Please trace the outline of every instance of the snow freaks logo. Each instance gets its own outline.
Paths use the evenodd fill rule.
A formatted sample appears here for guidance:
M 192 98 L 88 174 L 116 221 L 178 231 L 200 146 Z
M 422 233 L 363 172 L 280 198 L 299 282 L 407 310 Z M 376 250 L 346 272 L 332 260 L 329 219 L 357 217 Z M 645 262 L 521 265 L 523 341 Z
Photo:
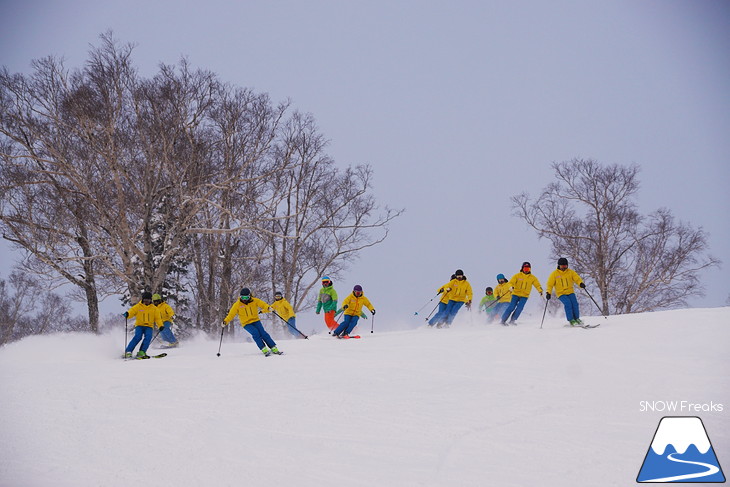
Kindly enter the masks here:
M 722 483 L 726 480 L 708 436 L 703 423 L 699 417 L 668 417 L 661 418 L 636 480 L 640 483 L 648 482 L 655 483 L 683 482 Z

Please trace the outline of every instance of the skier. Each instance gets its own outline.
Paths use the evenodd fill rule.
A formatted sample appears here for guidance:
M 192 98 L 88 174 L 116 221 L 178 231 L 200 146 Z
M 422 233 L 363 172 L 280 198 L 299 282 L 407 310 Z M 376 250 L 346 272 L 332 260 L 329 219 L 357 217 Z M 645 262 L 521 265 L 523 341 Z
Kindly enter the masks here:
M 508 281 L 504 275 L 500 273 L 496 277 L 498 284 L 494 291 L 498 303 L 494 305 L 495 311 L 494 317 L 500 317 L 511 302 L 512 294 Z
M 255 343 L 262 352 L 267 357 L 272 354 L 280 355 L 283 353 L 278 350 L 275 342 L 264 328 L 259 316 L 259 312 L 267 313 L 271 311 L 270 306 L 263 301 L 252 296 L 249 288 L 243 288 L 240 293 L 240 297 L 231 307 L 228 314 L 224 319 L 222 323 L 222 327 L 226 327 L 229 322 L 237 315 L 241 324 L 247 332 L 251 334 Z
M 361 308 L 367 307 L 374 316 L 376 311 L 368 298 L 364 296 L 361 285 L 355 285 L 352 293 L 345 298 L 341 312 L 344 312 L 342 321 L 332 334 L 338 338 L 348 338 L 355 327 L 360 317 L 367 319 L 367 317 Z
M 579 305 L 574 292 L 574 285 L 577 284 L 580 288 L 585 288 L 585 284 L 579 275 L 573 270 L 568 268 L 568 260 L 565 258 L 559 258 L 557 262 L 558 266 L 556 270 L 551 273 L 547 281 L 546 296 L 547 301 L 551 298 L 550 292 L 554 287 L 558 298 L 563 304 L 566 316 L 571 326 L 584 325 L 580 317 Z
M 339 326 L 335 319 L 335 315 L 337 308 L 337 304 L 338 298 L 337 293 L 333 287 L 333 282 L 328 276 L 324 276 L 321 280 L 322 287 L 319 292 L 317 308 L 315 313 L 319 314 L 321 310 L 324 310 L 324 321 L 330 332 Z
M 507 325 L 507 320 L 511 317 L 510 324 L 515 324 L 522 311 L 531 292 L 531 288 L 534 286 L 542 296 L 543 292 L 542 288 L 537 278 L 531 274 L 531 264 L 528 262 L 524 262 L 520 271 L 511 278 L 508 284 L 512 290 L 512 299 L 502 315 L 501 322 L 502 325 Z
M 161 339 L 169 343 L 164 348 L 173 348 L 178 346 L 179 344 L 172 331 L 174 312 L 170 305 L 163 300 L 160 294 L 153 294 L 152 299 L 153 303 L 159 310 L 163 325 L 160 329 L 160 333 Z
M 468 310 L 471 306 L 471 302 L 473 293 L 471 285 L 466 279 L 463 270 L 457 269 L 454 274 L 455 278 L 442 287 L 445 291 L 450 292 L 448 304 L 444 312 L 445 314 L 444 325 L 450 326 L 459 310 L 465 304 Z
M 485 290 L 485 296 L 481 300 L 479 306 L 479 310 L 486 313 L 486 319 L 488 323 L 492 322 L 495 316 L 497 303 L 495 303 L 496 299 L 494 295 L 494 291 L 492 287 L 487 287 Z
M 140 301 L 122 315 L 126 318 L 135 318 L 135 332 L 133 337 L 128 344 L 125 350 L 124 358 L 131 358 L 133 351 L 139 342 L 142 341 L 140 348 L 136 355 L 137 358 L 148 358 L 147 350 L 152 340 L 154 326 L 162 327 L 163 325 L 159 310 L 156 306 L 152 304 L 152 294 L 149 292 L 143 292 Z
M 438 304 L 438 310 L 428 323 L 429 326 L 435 326 L 440 327 L 445 319 L 445 311 L 447 307 L 449 299 L 450 293 L 449 291 L 445 291 L 443 287 L 440 287 L 436 294 L 441 294 L 441 298 Z M 456 276 L 452 274 L 450 279 L 453 280 Z
M 271 307 L 288 325 L 289 332 L 296 338 L 303 336 L 296 327 L 296 315 L 292 306 L 283 296 L 281 292 L 274 292 L 274 301 L 271 305 Z

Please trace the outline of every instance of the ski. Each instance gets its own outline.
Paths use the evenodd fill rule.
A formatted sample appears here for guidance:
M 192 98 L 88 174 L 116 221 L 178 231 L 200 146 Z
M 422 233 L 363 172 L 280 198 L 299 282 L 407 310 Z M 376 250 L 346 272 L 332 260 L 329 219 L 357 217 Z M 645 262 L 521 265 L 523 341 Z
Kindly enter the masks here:
M 342 336 L 339 338 L 344 339 L 359 339 L 362 337 L 359 335 L 350 335 L 348 336 Z
M 162 354 L 154 355 L 147 355 L 143 357 L 137 357 L 135 356 L 127 358 L 123 358 L 123 360 L 141 360 L 153 358 L 162 358 L 167 356 L 167 353 L 160 353 Z
M 600 324 L 592 325 L 587 324 L 579 325 L 573 325 L 567 324 L 563 326 L 566 328 L 575 328 L 575 329 L 579 328 L 586 329 L 590 329 L 595 328 L 600 326 Z

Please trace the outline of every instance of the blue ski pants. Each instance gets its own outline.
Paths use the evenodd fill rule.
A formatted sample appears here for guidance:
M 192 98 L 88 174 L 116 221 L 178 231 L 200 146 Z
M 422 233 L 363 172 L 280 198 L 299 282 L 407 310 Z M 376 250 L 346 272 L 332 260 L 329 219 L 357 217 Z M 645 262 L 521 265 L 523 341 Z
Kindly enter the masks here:
M 296 317 L 291 317 L 287 322 L 288 326 L 287 327 L 294 338 L 299 338 L 302 336 L 301 335 L 296 327 Z
M 513 322 L 517 320 L 521 313 L 528 299 L 527 297 L 522 297 L 513 295 L 511 300 L 508 306 L 502 315 L 501 321 L 503 324 L 506 323 L 511 313 L 511 321 Z
M 146 352 L 152 340 L 153 336 L 153 331 L 152 327 L 144 326 L 136 326 L 134 330 L 134 335 L 125 350 L 125 352 L 132 352 L 140 341 L 142 341 L 142 344 L 140 348 L 140 351 Z
M 430 327 L 431 326 L 437 325 L 444 320 L 445 316 L 445 311 L 447 307 L 447 303 L 439 302 L 438 305 L 438 310 L 428 323 Z
M 489 322 L 493 321 L 498 318 L 501 317 L 507 307 L 509 306 L 510 302 L 498 302 L 498 303 L 494 305 L 494 313 L 489 315 Z
M 348 315 L 344 315 L 339 326 L 334 330 L 333 335 L 338 336 L 345 335 L 349 335 L 353 331 L 359 320 L 359 316 Z
M 265 330 L 260 320 L 255 322 L 251 323 L 244 326 L 244 329 L 251 334 L 252 337 L 259 349 L 263 350 L 267 345 L 270 349 L 276 347 L 276 344 L 266 330 Z
M 572 294 L 562 295 L 558 299 L 563 303 L 567 320 L 570 321 L 580 318 L 579 305 L 575 293 L 570 293 Z
M 461 301 L 456 301 L 450 300 L 445 311 L 446 318 L 444 322 L 450 326 L 459 310 L 465 303 Z
M 170 343 L 174 343 L 177 341 L 172 331 L 172 322 L 168 321 L 164 321 L 164 328 L 160 331 L 160 335 L 163 340 Z

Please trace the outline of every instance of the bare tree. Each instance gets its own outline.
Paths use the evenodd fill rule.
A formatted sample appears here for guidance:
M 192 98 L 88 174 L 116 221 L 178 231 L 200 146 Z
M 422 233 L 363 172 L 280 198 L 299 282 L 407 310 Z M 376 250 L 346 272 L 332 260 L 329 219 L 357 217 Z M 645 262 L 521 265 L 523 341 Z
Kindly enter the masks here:
M 195 325 L 209 331 L 222 316 L 241 285 L 254 288 L 259 296 L 281 286 L 294 296 L 300 307 L 323 270 L 336 274 L 362 249 L 380 242 L 387 236 L 387 224 L 401 212 L 385 209 L 381 214 L 370 192 L 372 171 L 367 165 L 338 170 L 324 151 L 327 142 L 317 131 L 312 117 L 295 113 L 287 120 L 289 101 L 274 106 L 267 95 L 227 86 L 208 71 L 192 68 L 184 58 L 175 66 L 161 65 L 154 78 L 141 78 L 132 62 L 133 45 L 119 45 L 108 32 L 92 50 L 83 69 L 67 71 L 61 62 L 51 57 L 35 62 L 32 76 L 0 72 L 0 189 L 0 221 L 5 237 L 31 254 L 25 268 L 48 276 L 53 283 L 71 282 L 85 293 L 92 330 L 98 330 L 99 283 L 107 292 L 122 293 L 132 302 L 144 291 L 191 288 Z
M 574 268 L 598 288 L 604 314 L 648 311 L 687 305 L 687 298 L 703 294 L 699 276 L 701 270 L 719 265 L 719 260 L 707 254 L 707 236 L 701 229 L 694 229 L 688 224 L 675 221 L 668 209 L 660 209 L 647 216 L 641 216 L 634 201 L 639 188 L 638 166 L 602 165 L 592 160 L 574 160 L 553 164 L 556 180 L 545 188 L 534 202 L 525 193 L 512 197 L 513 214 L 521 218 L 538 233 L 538 237 L 548 239 L 552 245 L 552 257 L 568 256 Z
M 335 166 L 334 162 L 325 152 L 327 140 L 319 133 L 312 115 L 296 112 L 283 127 L 281 139 L 277 147 L 276 157 L 284 161 L 281 165 L 291 168 L 278 173 L 273 181 L 274 192 L 281 195 L 280 204 L 272 208 L 271 233 L 268 243 L 271 257 L 270 274 L 270 288 L 279 290 L 287 296 L 296 310 L 309 306 L 307 298 L 323 273 L 336 277 L 356 256 L 359 251 L 382 242 L 387 236 L 389 223 L 404 211 L 386 208 L 378 215 L 379 208 L 371 194 L 372 169 L 368 166 L 347 167 L 343 172 Z M 373 235 L 376 230 L 380 235 Z
M 21 271 L 14 271 L 7 280 L 0 279 L 0 345 L 31 335 L 60 331 L 75 331 L 79 329 L 79 322 L 70 318 L 70 307 L 64 299 L 52 292 L 48 292 L 35 276 Z

